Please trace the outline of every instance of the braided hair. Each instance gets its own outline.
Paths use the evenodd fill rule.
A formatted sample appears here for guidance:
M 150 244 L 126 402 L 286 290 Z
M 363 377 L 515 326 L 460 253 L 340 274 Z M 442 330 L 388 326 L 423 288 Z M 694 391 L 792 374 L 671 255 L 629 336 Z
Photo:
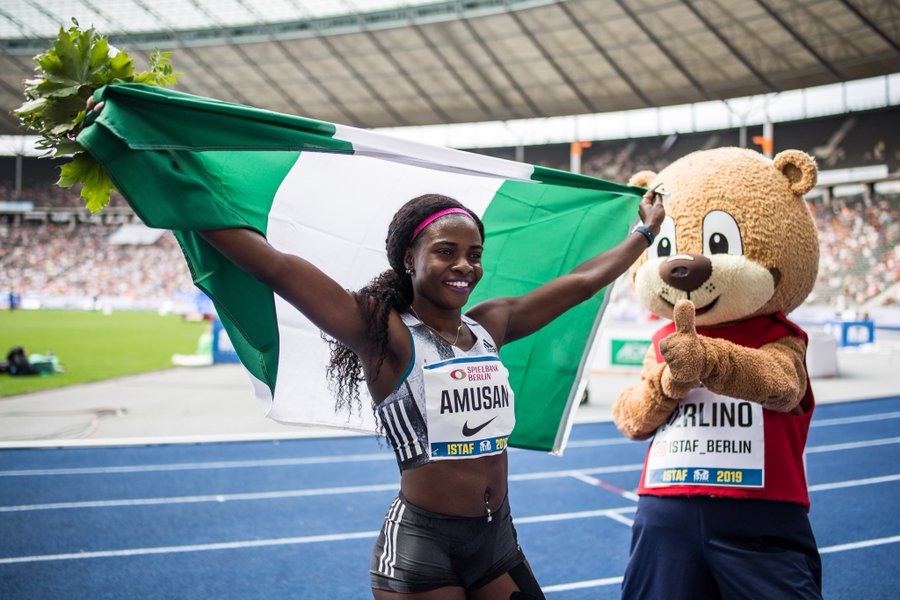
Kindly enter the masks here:
M 484 240 L 484 227 L 477 215 L 452 198 L 437 194 L 425 194 L 409 200 L 396 212 L 389 226 L 386 241 L 387 256 L 390 268 L 377 276 L 353 295 L 366 317 L 366 337 L 376 350 L 378 358 L 375 373 L 380 369 L 387 355 L 388 339 L 388 320 L 392 309 L 401 313 L 408 310 L 413 300 L 413 290 L 411 276 L 407 273 L 404 261 L 406 249 L 419 242 L 410 243 L 414 230 L 428 217 L 446 208 L 460 208 L 469 213 L 478 227 L 482 240 Z M 358 356 L 348 347 L 339 341 L 326 337 L 331 349 L 331 358 L 326 372 L 336 399 L 336 409 L 351 412 L 354 408 L 360 411 L 359 384 L 364 381 L 362 364 Z

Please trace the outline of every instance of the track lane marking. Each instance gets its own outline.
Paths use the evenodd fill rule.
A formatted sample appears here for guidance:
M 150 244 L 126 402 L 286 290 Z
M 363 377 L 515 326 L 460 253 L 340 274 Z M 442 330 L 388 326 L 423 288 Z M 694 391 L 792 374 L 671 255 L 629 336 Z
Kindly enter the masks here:
M 100 558 L 112 558 L 159 554 L 199 552 L 318 543 L 336 542 L 377 537 L 379 530 L 342 533 L 255 540 L 248 540 L 225 542 L 111 550 L 105 550 L 0 558 L 0 565 Z M 605 517 L 610 517 L 636 511 L 634 506 L 609 509 L 536 515 L 514 519 L 517 525 L 553 522 L 577 519 Z
M 277 459 L 222 461 L 207 461 L 184 463 L 168 463 L 144 465 L 128 465 L 122 466 L 0 470 L 0 477 L 35 476 L 78 475 L 166 472 L 171 471 L 228 469 L 293 466 L 362 462 L 394 461 L 394 454 L 386 451 L 378 453 L 360 453 L 344 455 L 331 455 Z M 878 421 L 900 417 L 900 411 L 832 419 L 812 422 L 811 427 L 839 425 L 862 422 Z M 807 447 L 806 452 L 822 452 L 846 449 L 854 449 L 871 445 L 886 445 L 900 442 L 899 437 L 839 444 Z M 639 443 L 624 437 L 600 438 L 570 441 L 566 448 L 573 449 L 581 449 L 602 446 L 627 445 Z M 517 452 L 522 450 L 513 448 Z
M 551 593 L 598 587 L 621 584 L 623 580 L 622 576 L 613 577 L 561 584 L 542 587 L 543 593 Z
M 84 509 L 200 503 L 219 503 L 233 501 L 250 501 L 330 495 L 340 495 L 398 490 L 398 482 L 387 483 L 355 486 L 343 486 L 261 492 L 144 498 L 62 502 L 0 506 L 0 513 L 10 513 L 49 510 Z M 641 464 L 614 466 L 572 470 L 573 469 L 509 475 L 509 481 L 530 481 L 569 477 L 608 489 L 630 500 L 637 501 L 637 495 L 590 476 L 592 474 L 639 471 L 643 468 Z M 865 486 L 891 482 L 900 480 L 900 473 L 882 476 L 826 483 L 807 486 L 810 492 Z
M 893 536 L 835 545 L 824 547 L 819 549 L 820 554 L 829 554 L 839 552 L 861 549 L 896 543 L 900 542 L 900 534 Z
M 848 424 L 862 423 L 900 418 L 900 411 L 892 411 L 894 412 L 878 413 L 866 415 L 861 415 L 849 417 L 838 417 L 818 420 L 812 419 L 810 427 L 823 427 L 836 426 Z
M 153 505 L 203 503 L 218 503 L 230 501 L 246 501 L 280 499 L 284 498 L 380 492 L 388 490 L 395 491 L 399 489 L 399 482 L 352 486 L 342 486 L 260 492 L 145 498 L 97 500 L 0 506 L 0 513 L 71 509 L 127 507 Z M 634 464 L 609 467 L 601 467 L 577 470 L 570 469 L 511 475 L 507 478 L 511 481 L 525 481 L 572 477 L 575 472 L 586 474 L 638 471 L 642 468 L 642 464 Z
M 807 447 L 804 453 L 809 454 L 866 448 L 896 444 L 900 443 L 900 437 L 893 437 L 891 438 L 883 438 L 835 444 L 829 444 Z
M 624 578 L 620 576 L 618 577 L 612 577 L 559 584 L 542 587 L 543 593 L 551 593 L 621 584 Z M 900 535 L 881 538 L 879 538 L 825 547 L 819 549 L 819 554 L 829 554 L 868 548 L 900 542 Z
M 574 472 L 572 477 L 593 486 L 597 486 L 610 491 L 625 498 L 636 502 L 639 498 L 637 494 L 631 491 L 626 490 L 597 478 L 593 477 L 581 472 Z
M 900 474 L 892 474 L 883 476 L 827 483 L 811 485 L 808 486 L 808 491 L 812 492 L 825 491 L 837 489 L 857 487 L 891 482 L 900 480 Z

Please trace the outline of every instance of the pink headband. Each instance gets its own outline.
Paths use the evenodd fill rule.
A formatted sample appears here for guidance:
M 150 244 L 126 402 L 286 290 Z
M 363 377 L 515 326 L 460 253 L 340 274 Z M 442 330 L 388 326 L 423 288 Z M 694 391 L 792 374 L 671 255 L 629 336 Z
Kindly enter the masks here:
M 474 221 L 474 219 L 470 213 L 465 209 L 453 207 L 441 210 L 424 219 L 420 225 L 418 225 L 411 236 L 410 243 L 414 240 L 424 228 L 437 219 L 448 214 L 462 214 L 468 217 Z

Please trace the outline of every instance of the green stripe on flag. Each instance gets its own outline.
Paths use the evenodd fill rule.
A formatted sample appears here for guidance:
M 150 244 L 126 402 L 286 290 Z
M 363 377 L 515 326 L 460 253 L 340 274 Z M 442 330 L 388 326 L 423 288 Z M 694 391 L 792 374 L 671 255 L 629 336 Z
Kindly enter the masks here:
M 639 198 L 632 193 L 601 193 L 592 189 L 576 189 L 553 185 L 540 185 L 518 182 L 505 182 L 483 216 L 487 236 L 483 261 L 486 276 L 472 294 L 470 306 L 490 298 L 523 294 L 559 275 L 568 273 L 584 260 L 617 245 L 628 233 L 629 222 L 621 216 L 635 214 Z M 556 425 L 579 398 L 573 397 L 586 365 L 587 354 L 608 289 L 564 314 L 537 333 L 501 348 L 501 356 L 510 373 L 511 383 L 516 395 L 516 427 L 510 441 L 514 446 L 537 449 L 560 449 Z
M 173 230 L 184 252 L 195 284 L 211 298 L 240 359 L 252 374 L 274 391 L 278 360 L 278 334 L 272 290 L 223 257 L 193 231 L 229 227 L 247 227 L 266 233 L 268 215 L 275 192 L 303 149 L 347 153 L 353 152 L 349 143 L 333 139 L 334 128 L 331 124 L 215 101 L 155 87 L 132 84 L 115 84 L 99 90 L 97 100 L 111 100 L 91 127 L 85 128 L 77 138 L 102 164 L 137 214 L 149 226 Z
M 641 196 L 646 190 L 642 188 L 608 181 L 585 175 L 541 166 L 534 166 L 531 179 L 538 182 L 560 186 L 582 188 L 614 193 Z

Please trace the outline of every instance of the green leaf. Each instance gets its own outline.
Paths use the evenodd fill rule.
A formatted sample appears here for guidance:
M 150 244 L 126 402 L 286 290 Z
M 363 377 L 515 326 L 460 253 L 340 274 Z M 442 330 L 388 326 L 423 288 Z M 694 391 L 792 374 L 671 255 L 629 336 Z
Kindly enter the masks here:
M 118 51 L 109 62 L 108 69 L 108 76 L 110 80 L 126 81 L 133 77 L 134 70 L 133 65 L 133 60 L 124 52 Z
M 27 101 L 22 105 L 14 110 L 16 116 L 23 116 L 30 113 L 35 113 L 40 111 L 47 105 L 48 101 L 46 98 L 36 98 Z
M 73 125 L 65 123 L 58 125 L 51 129 L 49 133 L 52 135 L 57 136 L 63 135 L 72 129 Z
M 85 200 L 87 208 L 92 212 L 97 212 L 108 204 L 111 190 L 114 189 L 114 184 L 98 162 L 85 151 L 75 155 L 73 160 L 63 165 L 60 169 L 60 178 L 57 183 L 60 187 L 67 188 L 77 184 L 82 183 L 81 198 Z
M 61 27 L 55 40 L 47 51 L 35 57 L 35 75 L 24 82 L 25 102 L 14 111 L 23 127 L 36 131 L 41 136 L 35 147 L 46 151 L 45 157 L 72 157 L 72 161 L 61 167 L 58 185 L 65 187 L 82 184 L 81 195 L 90 211 L 98 211 L 108 203 L 112 182 L 99 164 L 70 136 L 79 130 L 85 118 L 85 101 L 99 88 L 112 82 L 137 82 L 160 86 L 175 85 L 181 73 L 174 71 L 170 61 L 171 53 L 155 49 L 150 59 L 150 69 L 135 75 L 133 61 L 125 51 L 111 47 L 106 39 L 92 28 L 82 29 L 76 20 L 72 19 L 73 26 L 67 30 Z
M 62 158 L 72 156 L 77 153 L 84 151 L 81 145 L 75 141 L 66 139 L 56 143 L 55 147 L 53 149 L 52 158 Z

